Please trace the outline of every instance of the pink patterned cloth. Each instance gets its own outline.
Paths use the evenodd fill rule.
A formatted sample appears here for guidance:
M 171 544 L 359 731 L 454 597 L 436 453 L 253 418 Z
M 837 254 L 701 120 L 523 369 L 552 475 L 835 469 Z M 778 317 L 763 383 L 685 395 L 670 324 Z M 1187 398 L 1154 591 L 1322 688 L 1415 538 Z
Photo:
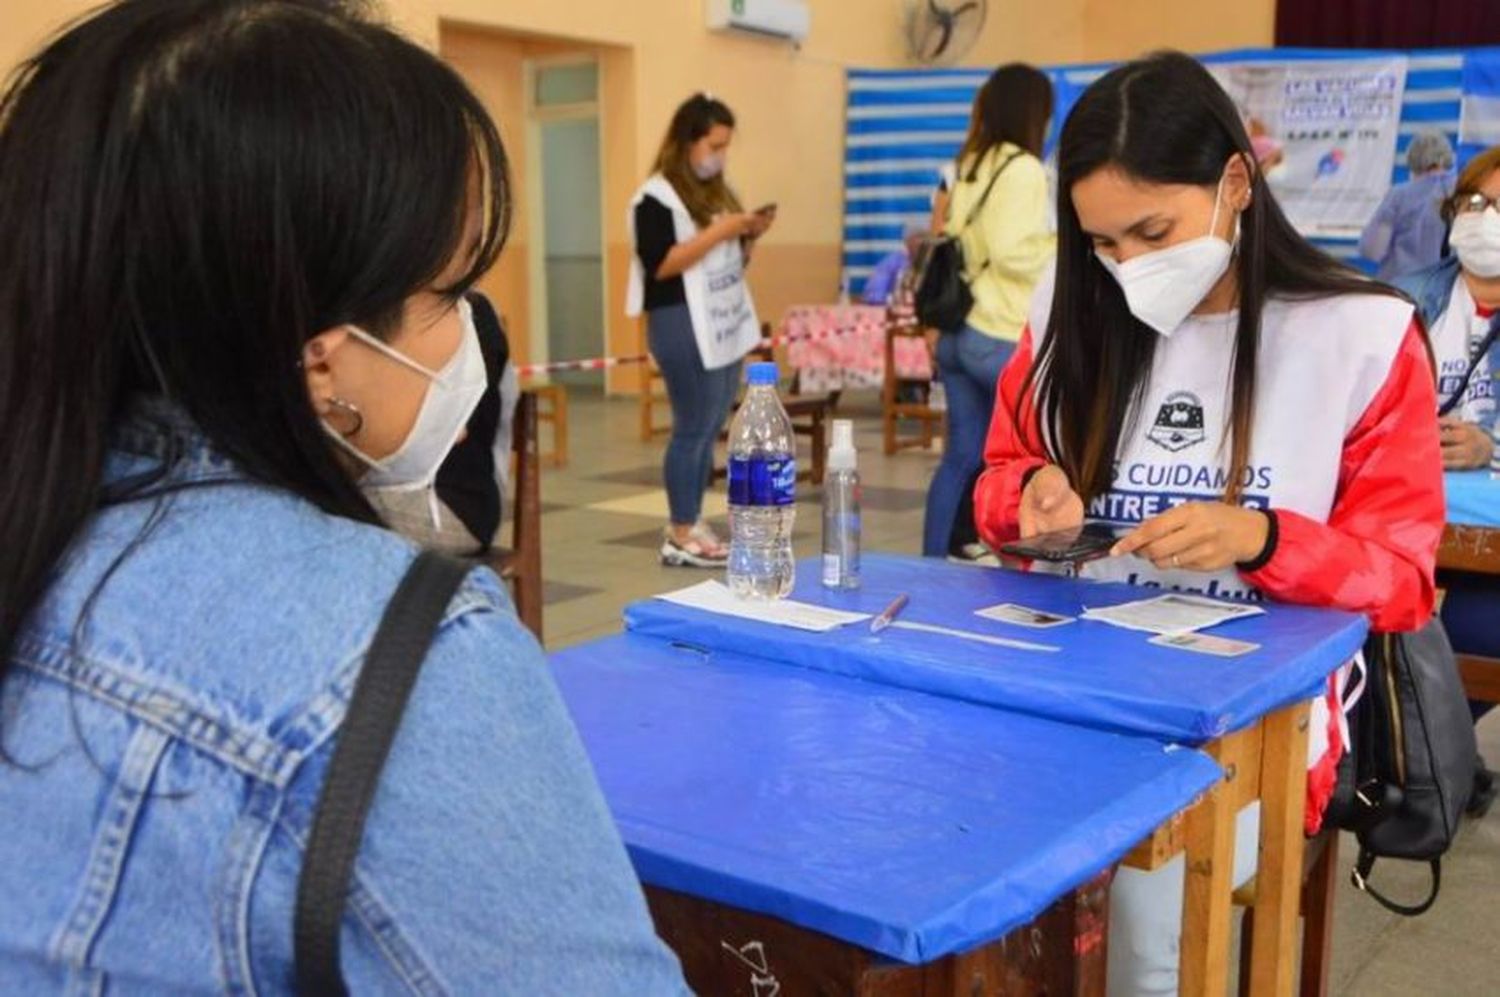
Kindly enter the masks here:
M 776 338 L 789 340 L 788 359 L 800 376 L 800 389 L 807 393 L 882 387 L 884 377 L 884 341 L 888 318 L 886 306 L 846 305 L 795 306 L 787 311 Z M 903 337 L 895 341 L 895 360 L 898 376 L 903 379 L 931 380 L 933 371 L 927 347 L 921 338 Z

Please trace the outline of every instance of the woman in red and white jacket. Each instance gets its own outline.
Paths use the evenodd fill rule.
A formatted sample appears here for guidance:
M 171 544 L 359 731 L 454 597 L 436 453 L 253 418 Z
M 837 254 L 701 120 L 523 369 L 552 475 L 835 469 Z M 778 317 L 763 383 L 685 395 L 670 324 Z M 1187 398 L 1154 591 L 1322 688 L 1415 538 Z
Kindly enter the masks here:
M 1422 329 L 1408 300 L 1319 253 L 1293 230 L 1258 171 L 1248 136 L 1230 99 L 1202 66 L 1184 55 L 1164 54 L 1121 66 L 1084 93 L 1063 128 L 1059 154 L 1059 249 L 1055 277 L 1040 287 L 1020 347 L 1002 375 L 975 501 L 979 532 L 990 545 L 1091 521 L 1117 526 L 1124 534 L 1109 558 L 1084 566 L 1084 576 L 1233 597 L 1264 598 L 1364 612 L 1378 631 L 1407 631 L 1423 626 L 1433 612 L 1435 552 L 1445 520 L 1432 367 Z M 1182 881 L 1181 859 L 1159 874 L 1122 873 L 1114 889 L 1110 967 L 1110 994 L 1176 993 Z M 1315 703 L 1308 826 L 1317 829 L 1342 746 L 1335 677 L 1329 697 Z M 1258 812 L 1254 805 L 1239 816 L 1236 883 L 1253 873 Z

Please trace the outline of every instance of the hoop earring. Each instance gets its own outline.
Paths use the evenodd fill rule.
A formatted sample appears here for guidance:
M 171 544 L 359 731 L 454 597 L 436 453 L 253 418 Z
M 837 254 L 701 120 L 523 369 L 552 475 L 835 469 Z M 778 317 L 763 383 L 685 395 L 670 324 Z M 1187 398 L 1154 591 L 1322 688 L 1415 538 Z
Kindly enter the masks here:
M 327 401 L 330 406 L 353 417 L 356 421 L 354 427 L 346 432 L 340 430 L 340 435 L 347 439 L 355 436 L 363 429 L 365 419 L 359 408 L 352 403 L 335 396 L 330 396 Z

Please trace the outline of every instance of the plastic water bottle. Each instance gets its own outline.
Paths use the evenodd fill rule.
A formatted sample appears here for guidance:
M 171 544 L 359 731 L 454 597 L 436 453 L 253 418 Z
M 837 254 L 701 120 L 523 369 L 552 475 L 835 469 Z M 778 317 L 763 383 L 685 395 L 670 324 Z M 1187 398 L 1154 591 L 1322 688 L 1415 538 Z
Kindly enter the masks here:
M 854 589 L 859 587 L 859 574 L 861 539 L 860 488 L 852 420 L 837 419 L 833 421 L 833 438 L 828 454 L 822 500 L 823 524 L 823 541 L 822 582 L 825 587 L 840 589 Z
M 775 363 L 754 363 L 748 369 L 749 390 L 729 429 L 729 509 L 731 536 L 727 576 L 728 587 L 740 598 L 769 600 L 785 598 L 793 589 L 795 570 L 792 537 L 795 515 L 796 460 L 792 424 L 776 393 L 778 373 Z
M 944 382 L 935 377 L 930 384 L 928 400 L 928 407 L 935 412 L 946 412 L 947 408 L 946 389 Z

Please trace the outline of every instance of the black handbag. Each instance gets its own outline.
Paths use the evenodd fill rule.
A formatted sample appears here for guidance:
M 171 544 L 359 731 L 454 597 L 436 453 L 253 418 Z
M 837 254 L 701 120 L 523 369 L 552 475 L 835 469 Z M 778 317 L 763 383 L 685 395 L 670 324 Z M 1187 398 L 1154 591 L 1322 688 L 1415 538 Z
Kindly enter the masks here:
M 402 579 L 384 613 L 357 680 L 319 798 L 299 878 L 294 925 L 295 966 L 298 994 L 341 997 L 347 993 L 340 968 L 339 933 L 352 875 L 371 801 L 415 681 L 448 605 L 471 566 L 428 551 L 420 554 Z
M 1336 786 L 1325 815 L 1325 824 L 1355 832 L 1361 852 L 1351 877 L 1355 887 L 1395 913 L 1413 917 L 1427 911 L 1436 900 L 1441 884 L 1441 858 L 1453 841 L 1473 787 L 1477 750 L 1471 715 L 1452 648 L 1437 617 L 1415 633 L 1373 635 L 1364 648 L 1366 676 L 1357 702 L 1349 713 L 1351 745 L 1338 767 Z M 1369 877 L 1378 858 L 1394 858 L 1428 862 L 1432 874 L 1429 897 L 1414 906 L 1394 902 L 1372 886 Z
M 973 303 L 961 241 L 962 235 L 978 216 L 1000 175 L 1021 153 L 1011 154 L 992 175 L 980 197 L 972 207 L 957 235 L 946 235 L 928 238 L 919 250 L 914 265 L 914 304 L 917 317 L 924 326 L 946 332 L 957 331 L 966 320 Z M 981 271 L 990 264 L 987 258 L 977 270 Z

